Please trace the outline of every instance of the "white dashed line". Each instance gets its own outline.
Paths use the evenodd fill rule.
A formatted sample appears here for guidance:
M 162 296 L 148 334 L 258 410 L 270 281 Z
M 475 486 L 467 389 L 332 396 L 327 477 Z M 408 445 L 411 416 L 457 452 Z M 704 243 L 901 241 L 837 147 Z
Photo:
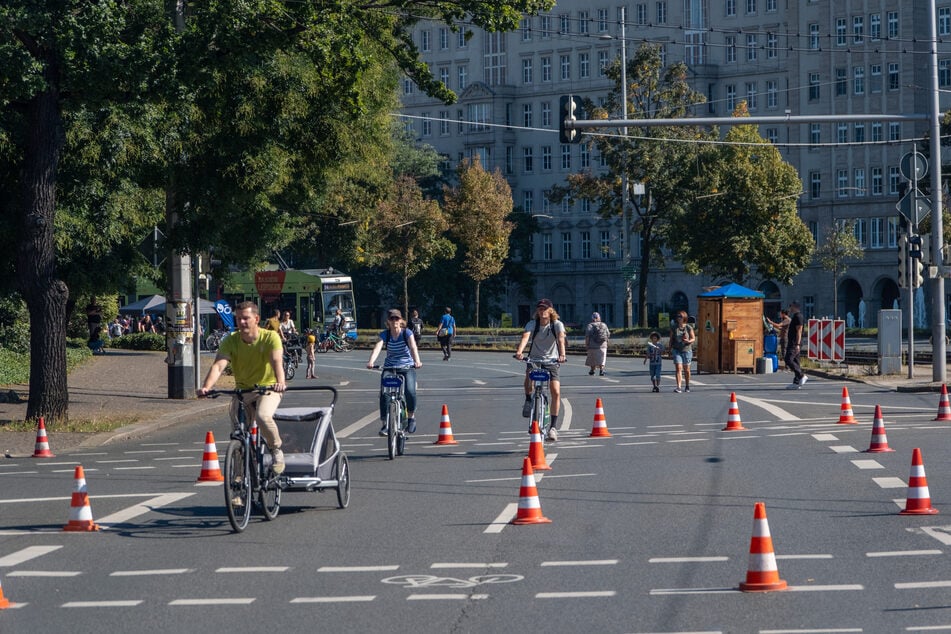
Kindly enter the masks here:
M 257 599 L 250 597 L 246 598 L 225 598 L 203 599 L 179 599 L 168 602 L 168 606 L 203 606 L 226 605 L 249 605 Z
M 875 460 L 851 460 L 852 464 L 858 468 L 863 470 L 878 469 L 884 469 L 884 466 Z
M 0 567 L 6 567 L 15 566 L 27 561 L 53 552 L 63 547 L 59 544 L 54 546 L 34 546 L 25 548 L 0 558 Z
M 255 567 L 249 566 L 247 567 L 222 567 L 215 570 L 216 573 L 244 573 L 267 572 L 286 572 L 290 568 L 287 566 L 259 566 Z
M 503 562 L 487 563 L 481 563 L 475 562 L 471 563 L 453 562 L 437 562 L 430 565 L 431 569 L 467 569 L 504 568 L 508 566 L 508 563 Z
M 182 568 L 176 569 L 151 569 L 114 571 L 108 576 L 119 577 L 144 576 L 170 575 L 185 574 L 193 571 L 192 569 Z
M 619 560 L 615 559 L 606 559 L 604 560 L 578 560 L 556 561 L 550 561 L 542 562 L 539 566 L 546 567 L 569 566 L 594 566 L 615 565 L 619 563 Z
M 382 565 L 378 566 L 322 566 L 317 569 L 318 572 L 375 572 L 394 571 L 399 569 L 399 565 Z
M 64 608 L 88 608 L 117 607 L 132 607 L 140 605 L 143 601 L 141 600 L 117 600 L 115 601 L 80 601 L 68 602 L 61 605 Z
M 866 557 L 891 557 L 914 556 L 939 555 L 943 554 L 943 551 L 935 549 L 933 550 L 923 550 L 901 551 L 892 551 L 870 552 L 866 552 Z
M 535 598 L 540 599 L 578 598 L 587 598 L 610 597 L 616 596 L 616 591 L 576 591 L 572 592 L 546 592 L 536 593 Z
M 846 445 L 844 446 L 831 446 L 828 448 L 836 453 L 857 453 L 858 451 L 857 449 L 851 446 Z
M 298 597 L 290 600 L 290 603 L 336 603 L 359 602 L 370 602 L 375 600 L 376 595 L 353 595 L 351 596 L 338 596 L 316 597 Z
M 697 563 L 718 562 L 729 561 L 729 557 L 723 556 L 711 556 L 709 557 L 660 557 L 648 559 L 648 563 Z
M 903 488 L 907 486 L 905 482 L 900 477 L 873 477 L 872 480 L 879 486 L 884 489 L 895 488 Z

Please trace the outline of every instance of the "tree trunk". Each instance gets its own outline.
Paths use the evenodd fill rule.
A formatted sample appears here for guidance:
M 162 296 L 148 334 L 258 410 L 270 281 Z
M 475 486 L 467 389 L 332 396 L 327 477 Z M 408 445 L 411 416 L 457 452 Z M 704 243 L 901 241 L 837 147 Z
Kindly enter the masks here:
M 57 276 L 54 233 L 57 169 L 64 142 L 55 63 L 47 59 L 47 90 L 33 98 L 28 107 L 25 151 L 22 165 L 19 209 L 22 219 L 17 261 L 18 287 L 27 305 L 30 316 L 30 388 L 26 417 L 29 421 L 43 415 L 47 425 L 68 421 L 68 401 L 66 362 L 66 306 L 69 295 L 67 284 Z
M 479 280 L 475 280 L 475 318 L 474 325 L 477 329 L 479 326 L 480 304 L 480 291 L 481 283 Z

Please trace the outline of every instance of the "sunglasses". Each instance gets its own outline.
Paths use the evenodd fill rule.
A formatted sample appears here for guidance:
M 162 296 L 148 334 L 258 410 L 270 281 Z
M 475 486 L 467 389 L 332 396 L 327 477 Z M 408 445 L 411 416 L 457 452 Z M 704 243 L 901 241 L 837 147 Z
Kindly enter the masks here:
M 392 316 L 387 319 L 389 320 L 399 320 L 402 318 L 398 317 Z

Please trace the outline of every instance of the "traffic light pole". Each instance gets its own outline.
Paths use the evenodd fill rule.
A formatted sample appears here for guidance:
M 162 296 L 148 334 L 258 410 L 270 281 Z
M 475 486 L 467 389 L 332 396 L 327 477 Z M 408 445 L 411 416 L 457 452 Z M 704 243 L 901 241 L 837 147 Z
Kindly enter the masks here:
M 941 137 L 938 72 L 936 0 L 930 0 L 929 6 L 930 82 L 931 105 L 930 110 L 930 153 L 932 158 L 931 183 L 932 207 L 933 211 L 931 239 L 931 258 L 940 264 L 944 255 L 942 183 Z M 933 381 L 944 383 L 946 372 L 946 335 L 945 286 L 944 278 L 939 275 L 932 278 L 932 361 Z

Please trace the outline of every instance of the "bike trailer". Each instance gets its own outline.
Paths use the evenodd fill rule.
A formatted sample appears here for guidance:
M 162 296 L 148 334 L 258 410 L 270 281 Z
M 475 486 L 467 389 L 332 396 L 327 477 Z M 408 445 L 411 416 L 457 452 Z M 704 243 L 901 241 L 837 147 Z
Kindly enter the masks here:
M 338 455 L 341 450 L 332 425 L 332 415 L 333 407 L 292 407 L 277 409 L 273 416 L 279 427 L 286 468 L 283 476 L 287 483 L 285 490 L 311 491 L 337 486 L 335 468 Z

